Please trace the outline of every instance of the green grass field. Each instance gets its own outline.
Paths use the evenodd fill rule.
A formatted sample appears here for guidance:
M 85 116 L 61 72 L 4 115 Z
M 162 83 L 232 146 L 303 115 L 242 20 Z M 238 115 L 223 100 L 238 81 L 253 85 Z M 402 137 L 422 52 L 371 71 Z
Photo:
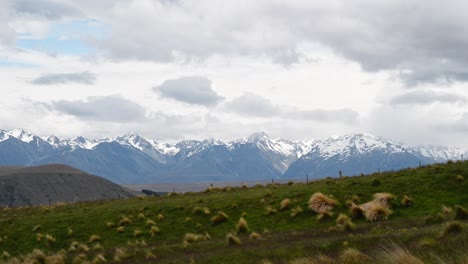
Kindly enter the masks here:
M 143 197 L 128 199 L 49 206 L 0 209 L 0 262 L 9 263 L 237 263 L 468 263 L 468 219 L 464 208 L 468 208 L 468 162 L 450 162 L 418 168 L 356 177 L 314 181 L 307 184 L 294 183 L 243 188 L 208 189 L 200 193 L 173 194 L 162 197 Z M 364 219 L 353 219 L 354 228 L 343 228 L 337 225 L 337 216 L 341 214 L 351 215 L 346 200 L 354 199 L 357 204 L 372 200 L 374 194 L 380 192 L 392 193 L 395 197 L 391 203 L 392 214 L 385 220 L 371 222 Z M 333 208 L 331 218 L 317 221 L 317 214 L 309 209 L 309 198 L 318 191 L 332 197 L 339 203 Z M 237 233 L 236 226 L 242 216 L 248 224 L 247 231 Z M 212 219 L 220 211 L 224 212 L 229 218 L 212 223 Z M 402 206 L 401 201 L 406 194 L 413 201 L 411 206 Z M 280 204 L 286 198 L 290 199 L 290 207 L 280 210 Z M 298 207 L 303 210 L 292 217 L 290 213 Z M 227 233 L 235 234 L 228 244 Z M 405 257 L 407 262 L 395 262 Z

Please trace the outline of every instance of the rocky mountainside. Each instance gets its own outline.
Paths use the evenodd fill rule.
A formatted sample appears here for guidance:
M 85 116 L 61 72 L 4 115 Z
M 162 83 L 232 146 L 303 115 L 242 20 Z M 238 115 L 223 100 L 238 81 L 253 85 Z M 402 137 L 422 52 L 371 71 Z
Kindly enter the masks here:
M 134 132 L 116 138 L 88 139 L 79 136 L 71 139 L 62 140 L 54 136 L 41 137 L 22 129 L 15 129 L 10 131 L 0 130 L 0 165 L 14 166 L 37 165 L 56 163 L 66 164 L 121 184 L 130 184 L 168 182 L 265 180 L 275 178 L 302 178 L 308 174 L 310 178 L 319 178 L 329 176 L 337 176 L 340 170 L 345 175 L 354 175 L 381 170 L 387 170 L 418 166 L 419 162 L 424 164 L 444 161 L 449 159 L 456 160 L 467 154 L 466 150 L 439 146 L 408 146 L 368 134 L 355 134 L 329 138 L 324 140 L 294 140 L 268 137 L 265 133 L 256 133 L 246 138 L 227 142 L 215 139 L 197 140 L 186 140 L 173 144 L 164 143 L 142 137 Z
M 120 186 L 100 177 L 90 175 L 84 172 L 66 165 L 53 164 L 55 165 L 34 166 L 36 167 L 16 166 L 0 167 L 0 207 L 22 206 L 35 205 L 47 205 L 62 202 L 71 202 L 131 197 L 134 196 L 134 192 Z

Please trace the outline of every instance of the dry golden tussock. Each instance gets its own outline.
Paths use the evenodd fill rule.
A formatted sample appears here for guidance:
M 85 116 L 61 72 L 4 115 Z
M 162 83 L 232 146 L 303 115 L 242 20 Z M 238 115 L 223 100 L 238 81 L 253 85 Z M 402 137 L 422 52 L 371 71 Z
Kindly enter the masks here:
M 317 213 L 325 212 L 326 211 L 330 211 L 337 205 L 337 201 L 331 198 L 320 192 L 317 192 L 312 195 L 309 200 L 309 208 Z

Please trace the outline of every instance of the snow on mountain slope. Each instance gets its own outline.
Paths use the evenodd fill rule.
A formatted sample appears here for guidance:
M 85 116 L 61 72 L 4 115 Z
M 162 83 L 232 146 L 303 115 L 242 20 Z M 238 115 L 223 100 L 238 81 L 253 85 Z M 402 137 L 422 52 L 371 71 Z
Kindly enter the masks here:
M 435 146 L 430 145 L 426 146 L 417 146 L 414 148 L 424 156 L 427 157 L 432 158 L 438 162 L 443 162 L 449 160 L 459 160 L 468 158 L 468 150 L 466 149 L 452 147 L 440 146 Z
M 402 153 L 410 150 L 405 147 L 397 144 L 388 140 L 381 138 L 375 136 L 367 133 L 361 133 L 359 134 L 350 134 L 342 136 L 329 138 L 323 141 L 317 141 L 315 147 L 320 153 L 323 158 L 328 158 L 332 157 L 336 155 L 352 155 L 353 151 L 358 153 L 362 155 L 369 153 L 373 151 L 380 150 L 384 151 L 388 153 Z
M 0 142 L 6 140 L 11 137 L 17 138 L 17 139 L 26 143 L 29 143 L 35 139 L 36 138 L 34 137 L 39 138 L 32 133 L 23 129 L 15 129 L 8 131 L 4 130 L 0 130 Z
M 468 157 L 468 149 L 438 146 L 409 146 L 365 133 L 336 136 L 321 140 L 307 140 L 271 138 L 264 132 L 255 133 L 246 138 L 226 142 L 212 138 L 204 140 L 183 140 L 174 145 L 145 138 L 133 132 L 114 138 L 90 139 L 79 136 L 69 139 L 62 140 L 54 136 L 40 137 L 24 129 L 0 130 L 0 164 L 5 165 L 12 164 L 25 165 L 44 162 L 65 162 L 84 164 L 81 170 L 93 169 L 96 174 L 112 177 L 112 175 L 104 175 L 111 170 L 106 169 L 110 161 L 120 157 L 124 161 L 133 156 L 132 163 L 122 164 L 122 170 L 137 182 L 140 178 L 150 179 L 152 174 L 171 180 L 173 175 L 183 173 L 189 177 L 194 169 L 198 169 L 199 175 L 210 173 L 211 180 L 226 177 L 234 179 L 255 175 L 259 177 L 272 177 L 287 171 L 296 163 L 295 169 L 291 175 L 302 175 L 317 167 L 317 172 L 334 171 L 343 165 L 358 172 L 377 168 L 384 169 L 392 169 L 401 166 L 414 166 L 419 161 L 425 164 L 450 160 L 459 160 L 463 156 Z M 140 170 L 145 163 L 145 170 Z

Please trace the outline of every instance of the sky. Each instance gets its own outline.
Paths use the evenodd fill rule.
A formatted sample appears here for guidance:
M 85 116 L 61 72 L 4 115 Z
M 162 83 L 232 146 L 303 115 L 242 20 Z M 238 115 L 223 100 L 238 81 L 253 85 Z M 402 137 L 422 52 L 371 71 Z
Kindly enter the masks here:
M 226 140 L 245 137 L 255 132 L 264 131 L 271 137 L 306 139 L 320 139 L 335 135 L 364 132 L 410 144 L 429 144 L 468 147 L 468 28 L 468 1 L 396 0 L 311 1 L 307 0 L 252 0 L 248 1 L 196 0 L 1 0 L 0 5 L 0 129 L 24 128 L 40 135 L 55 135 L 65 139 L 80 135 L 92 138 L 114 137 L 132 131 L 157 141 L 172 142 L 184 139 L 203 139 L 211 137 Z

